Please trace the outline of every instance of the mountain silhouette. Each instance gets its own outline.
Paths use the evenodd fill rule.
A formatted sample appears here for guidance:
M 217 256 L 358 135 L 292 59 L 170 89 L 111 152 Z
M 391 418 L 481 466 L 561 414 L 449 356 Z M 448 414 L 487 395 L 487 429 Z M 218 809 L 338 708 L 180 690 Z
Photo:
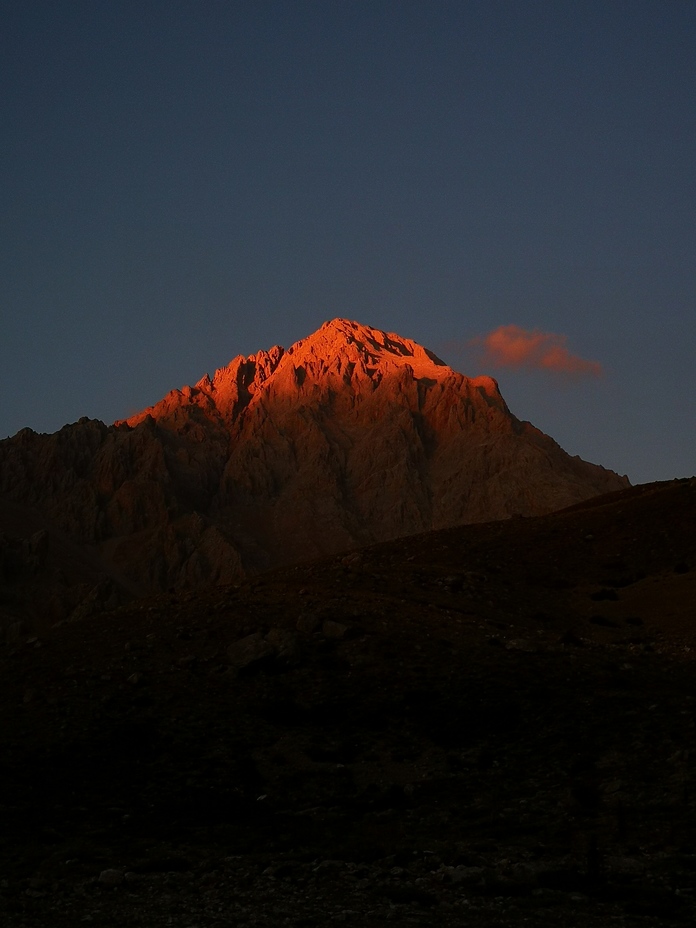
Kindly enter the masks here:
M 628 486 L 627 478 L 567 454 L 554 440 L 510 412 L 492 377 L 467 378 L 411 339 L 338 318 L 286 350 L 278 346 L 248 357 L 239 356 L 214 374 L 171 393 L 145 411 L 110 426 L 85 418 L 48 436 L 25 429 L 0 444 L 0 527 L 5 561 L 15 565 L 4 582 L 12 588 L 5 600 L 18 611 L 29 589 L 41 610 L 54 619 L 92 601 L 100 607 L 135 593 L 187 588 L 203 583 L 235 582 L 247 574 L 424 531 L 468 523 L 543 514 Z M 74 548 L 69 563 L 58 564 L 67 546 Z

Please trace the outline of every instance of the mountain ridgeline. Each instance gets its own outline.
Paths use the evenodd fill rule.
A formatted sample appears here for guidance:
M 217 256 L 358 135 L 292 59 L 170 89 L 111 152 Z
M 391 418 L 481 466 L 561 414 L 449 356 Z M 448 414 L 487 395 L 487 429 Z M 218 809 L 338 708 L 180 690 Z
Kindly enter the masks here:
M 5 614 L 19 614 L 27 589 L 45 592 L 39 606 L 53 620 L 96 598 L 102 606 L 125 595 L 239 580 L 245 574 L 424 531 L 475 522 L 543 514 L 628 486 L 628 479 L 565 453 L 553 440 L 509 411 L 493 378 L 466 378 L 413 341 L 339 318 L 286 350 L 278 346 L 249 357 L 240 357 L 192 387 L 174 390 L 153 406 L 111 426 L 87 418 L 47 436 L 26 429 L 0 443 L 0 561 Z

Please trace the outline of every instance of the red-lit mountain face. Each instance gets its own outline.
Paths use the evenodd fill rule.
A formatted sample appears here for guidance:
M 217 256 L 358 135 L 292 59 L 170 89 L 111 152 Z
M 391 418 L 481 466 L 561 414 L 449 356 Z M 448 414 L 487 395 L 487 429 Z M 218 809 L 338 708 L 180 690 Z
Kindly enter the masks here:
M 0 528 L 4 532 L 5 582 L 37 586 L 62 584 L 61 603 L 52 612 L 68 611 L 83 598 L 97 558 L 106 589 L 154 590 L 236 580 L 245 572 L 290 563 L 412 533 L 459 524 L 546 513 L 629 485 L 626 478 L 566 454 L 551 438 L 511 414 L 491 377 L 467 378 L 412 341 L 339 318 L 286 350 L 278 346 L 249 357 L 240 357 L 192 387 L 175 390 L 146 411 L 110 427 L 86 418 L 49 436 L 25 430 L 0 444 Z M 85 568 L 74 577 L 63 567 L 58 576 L 55 555 L 68 544 L 80 547 Z M 31 514 L 26 530 L 16 528 L 18 507 Z

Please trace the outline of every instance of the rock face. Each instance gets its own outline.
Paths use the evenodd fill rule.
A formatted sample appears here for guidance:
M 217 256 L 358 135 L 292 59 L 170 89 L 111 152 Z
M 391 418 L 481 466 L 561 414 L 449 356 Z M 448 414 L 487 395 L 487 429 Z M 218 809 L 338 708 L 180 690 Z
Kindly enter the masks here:
M 38 513 L 44 524 L 96 553 L 110 573 L 125 577 L 133 589 L 154 590 L 236 580 L 241 574 L 434 528 L 549 512 L 629 485 L 626 478 L 566 454 L 552 439 L 510 413 L 493 378 L 467 378 L 412 341 L 339 318 L 286 350 L 278 346 L 249 357 L 239 357 L 192 387 L 175 390 L 144 412 L 110 426 L 86 418 L 49 436 L 25 430 L 0 443 L 0 492 L 8 501 Z

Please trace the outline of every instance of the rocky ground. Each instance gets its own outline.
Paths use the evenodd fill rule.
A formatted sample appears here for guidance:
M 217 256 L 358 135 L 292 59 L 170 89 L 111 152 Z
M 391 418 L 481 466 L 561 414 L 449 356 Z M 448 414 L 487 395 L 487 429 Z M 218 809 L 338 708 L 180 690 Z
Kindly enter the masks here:
M 9 928 L 139 925 L 184 928 L 345 925 L 375 928 L 383 923 L 430 926 L 652 926 L 693 924 L 696 917 L 696 812 L 695 725 L 696 480 L 631 489 L 552 516 L 449 529 L 266 575 L 244 585 L 165 595 L 26 636 L 0 651 L 0 921 Z

